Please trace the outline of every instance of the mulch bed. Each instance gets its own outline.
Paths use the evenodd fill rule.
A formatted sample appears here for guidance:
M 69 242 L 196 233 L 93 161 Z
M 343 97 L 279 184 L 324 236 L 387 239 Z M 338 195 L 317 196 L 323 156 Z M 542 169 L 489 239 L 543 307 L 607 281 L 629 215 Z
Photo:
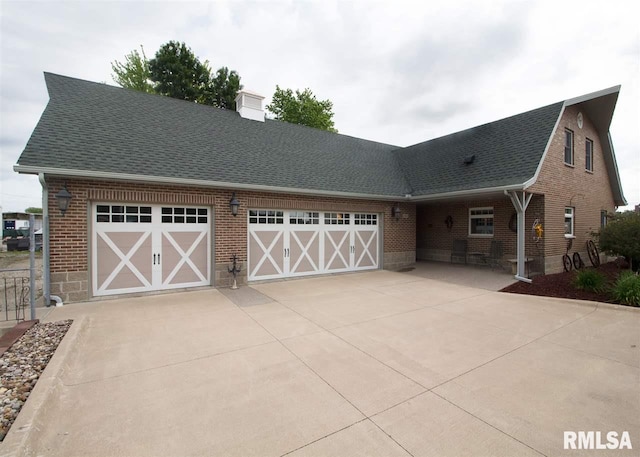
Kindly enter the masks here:
M 538 276 L 534 277 L 531 284 L 519 281 L 502 289 L 501 292 L 505 292 L 522 294 L 563 298 L 615 303 L 611 298 L 607 292 L 599 293 L 577 289 L 573 286 L 573 282 L 576 272 L 574 271 Z M 610 286 L 620 274 L 629 268 L 628 263 L 622 259 L 621 259 L 601 265 L 596 269 L 606 277 Z

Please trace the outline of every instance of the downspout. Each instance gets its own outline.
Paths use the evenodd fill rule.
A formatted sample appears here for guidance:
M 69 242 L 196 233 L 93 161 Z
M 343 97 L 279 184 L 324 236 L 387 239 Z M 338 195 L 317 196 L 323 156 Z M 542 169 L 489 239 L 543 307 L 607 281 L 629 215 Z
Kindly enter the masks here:
M 49 217 L 48 194 L 48 187 L 46 182 L 44 173 L 38 173 L 39 181 L 42 187 L 42 198 L 43 220 L 43 225 L 42 229 L 43 233 L 43 241 L 42 245 L 43 253 L 43 287 L 44 303 L 46 307 L 51 306 L 51 302 L 52 300 L 56 302 L 56 306 L 63 306 L 63 301 L 59 296 L 51 295 L 50 292 L 50 259 L 49 236 Z

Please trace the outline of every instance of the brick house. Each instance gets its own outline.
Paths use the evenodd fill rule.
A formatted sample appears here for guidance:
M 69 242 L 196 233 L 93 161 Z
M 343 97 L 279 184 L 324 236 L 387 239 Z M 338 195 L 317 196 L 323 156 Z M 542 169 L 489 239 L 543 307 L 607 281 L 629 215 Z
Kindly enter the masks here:
M 493 239 L 504 245 L 503 260 L 517 258 L 517 278 L 525 280 L 527 256 L 535 256 L 543 273 L 559 270 L 567 239 L 574 239 L 576 250 L 583 245 L 589 231 L 600 227 L 601 215 L 625 204 L 608 130 L 620 87 L 559 103 L 406 148 L 388 145 L 264 118 L 261 97 L 245 90 L 238 94 L 236 112 L 45 73 L 50 100 L 14 170 L 20 173 L 38 174 L 43 189 L 45 260 L 51 274 L 44 291 L 70 302 L 102 296 L 204 286 L 230 286 L 229 262 L 234 254 L 241 260 L 240 282 L 375 269 L 398 269 L 412 264 L 417 259 L 450 260 L 453 240 L 465 239 L 471 252 L 488 252 Z M 529 233 L 535 218 L 544 226 L 543 238 L 534 244 Z M 64 214 L 59 209 L 57 195 L 65 189 L 72 197 Z

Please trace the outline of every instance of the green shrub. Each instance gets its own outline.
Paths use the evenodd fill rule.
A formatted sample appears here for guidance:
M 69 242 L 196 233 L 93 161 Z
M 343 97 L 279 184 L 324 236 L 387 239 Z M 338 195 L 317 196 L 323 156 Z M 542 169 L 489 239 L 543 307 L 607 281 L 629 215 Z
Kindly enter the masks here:
M 640 262 L 640 213 L 628 211 L 624 213 L 618 213 L 609 216 L 609 222 L 605 227 L 601 228 L 599 233 L 595 234 L 598 239 L 598 243 L 601 250 L 611 255 L 619 255 L 624 256 L 636 270 Z
M 640 276 L 632 272 L 628 271 L 621 274 L 616 281 L 612 289 L 613 298 L 620 303 L 633 306 L 640 306 Z
M 572 283 L 577 289 L 595 292 L 601 292 L 605 289 L 606 283 L 606 277 L 598 271 L 594 269 L 583 269 L 577 271 Z

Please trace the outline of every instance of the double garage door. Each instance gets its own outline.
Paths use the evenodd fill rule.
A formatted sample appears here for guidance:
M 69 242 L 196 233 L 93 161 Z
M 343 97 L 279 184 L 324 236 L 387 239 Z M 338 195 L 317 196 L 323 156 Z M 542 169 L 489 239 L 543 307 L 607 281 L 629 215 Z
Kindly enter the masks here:
M 92 283 L 95 296 L 210 285 L 211 255 L 211 214 L 209 208 L 180 206 L 99 203 L 92 206 Z
M 248 280 L 270 279 L 328 273 L 375 269 L 379 267 L 380 236 L 378 214 L 371 213 L 320 212 L 311 211 L 248 210 Z

